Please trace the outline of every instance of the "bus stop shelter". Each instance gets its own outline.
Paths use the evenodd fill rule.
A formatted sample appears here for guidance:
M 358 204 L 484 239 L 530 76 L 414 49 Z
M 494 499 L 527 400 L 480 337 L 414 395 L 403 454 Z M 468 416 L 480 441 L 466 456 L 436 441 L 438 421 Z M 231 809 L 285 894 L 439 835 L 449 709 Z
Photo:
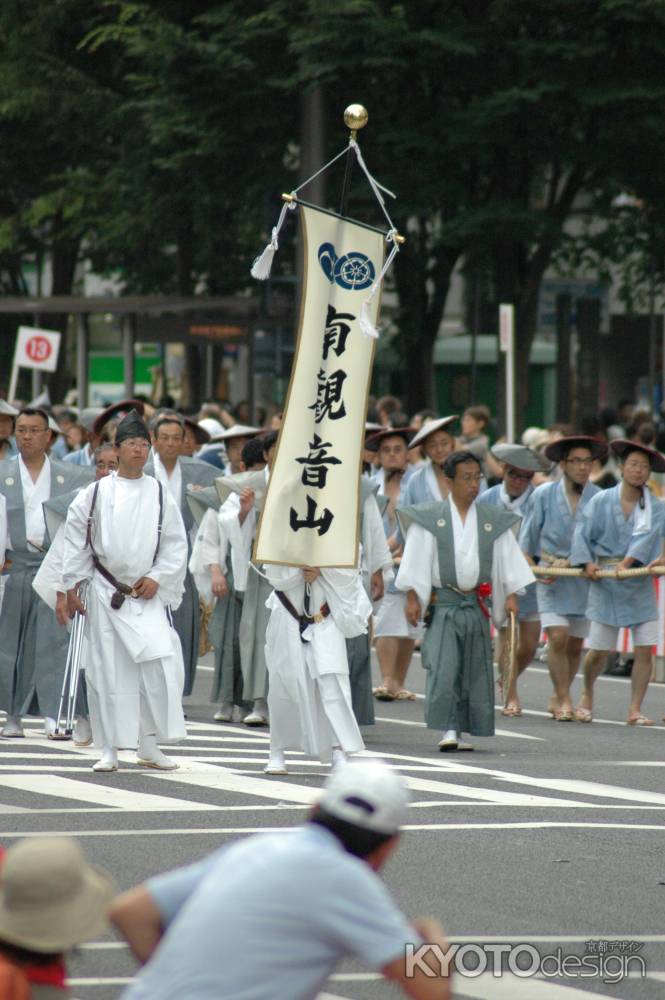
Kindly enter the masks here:
M 215 348 L 227 344 L 246 344 L 249 354 L 246 398 L 253 404 L 253 359 L 255 332 L 275 322 L 289 322 L 291 312 L 288 304 L 272 299 L 268 315 L 262 302 L 250 296 L 192 297 L 145 295 L 95 296 L 12 297 L 0 298 L 0 314 L 31 317 L 34 327 L 42 326 L 46 317 L 65 316 L 74 318 L 76 334 L 76 382 L 79 400 L 83 406 L 87 401 L 90 346 L 89 317 L 94 313 L 111 314 L 120 318 L 121 330 L 121 349 L 124 362 L 124 392 L 126 397 L 133 396 L 135 377 L 135 346 L 137 342 L 165 343 L 177 342 L 202 348 L 203 356 L 201 394 L 206 397 L 214 396 L 215 374 Z M 33 396 L 38 395 L 42 386 L 41 373 L 33 371 Z

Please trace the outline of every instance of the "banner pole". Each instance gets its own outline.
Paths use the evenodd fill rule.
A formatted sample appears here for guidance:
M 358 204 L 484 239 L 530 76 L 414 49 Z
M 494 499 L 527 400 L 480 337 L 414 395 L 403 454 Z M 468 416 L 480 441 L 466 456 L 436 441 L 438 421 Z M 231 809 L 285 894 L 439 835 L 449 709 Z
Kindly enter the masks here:
M 344 110 L 344 122 L 350 130 L 349 141 L 356 140 L 358 131 L 366 125 L 368 120 L 368 113 L 362 104 L 351 104 Z M 344 179 L 343 180 L 339 214 L 344 217 L 347 212 L 348 198 L 354 159 L 355 155 L 350 146 L 346 156 Z

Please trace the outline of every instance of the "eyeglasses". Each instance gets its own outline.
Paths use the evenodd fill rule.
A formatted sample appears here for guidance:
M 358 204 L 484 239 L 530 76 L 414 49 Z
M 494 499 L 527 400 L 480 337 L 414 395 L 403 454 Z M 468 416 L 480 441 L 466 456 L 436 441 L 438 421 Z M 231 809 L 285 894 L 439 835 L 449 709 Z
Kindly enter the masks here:
M 579 468 L 586 467 L 591 467 L 593 463 L 594 459 L 590 457 L 588 458 L 579 458 L 577 457 L 572 459 L 566 459 L 567 463 Z
M 516 479 L 529 481 L 533 478 L 534 474 L 533 472 L 527 472 L 515 469 L 506 469 L 506 475 L 512 478 Z
M 41 428 L 17 427 L 15 431 L 16 436 L 24 437 L 29 436 L 50 432 L 50 427 Z

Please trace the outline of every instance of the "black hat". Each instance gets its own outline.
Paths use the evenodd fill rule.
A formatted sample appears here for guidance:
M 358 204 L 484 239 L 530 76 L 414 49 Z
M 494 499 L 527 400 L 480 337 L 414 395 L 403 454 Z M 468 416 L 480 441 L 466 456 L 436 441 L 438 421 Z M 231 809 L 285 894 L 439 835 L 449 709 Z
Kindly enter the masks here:
M 212 437 L 209 432 L 192 418 L 185 416 L 183 419 L 185 426 L 192 431 L 198 444 L 202 445 L 208 443 Z
M 656 473 L 665 473 L 665 457 L 658 451 L 640 443 L 632 440 L 624 439 L 616 439 L 611 442 L 610 446 L 613 452 L 621 462 L 625 461 L 626 456 L 631 452 L 637 451 L 643 453 L 649 458 L 652 471 Z
M 142 416 L 144 412 L 144 403 L 140 400 L 127 399 L 115 403 L 103 410 L 94 422 L 92 430 L 94 434 L 99 435 L 106 424 L 115 417 L 120 417 L 133 411 Z
M 142 438 L 150 443 L 151 439 L 147 426 L 135 410 L 131 410 L 120 422 L 117 426 L 115 436 L 115 445 L 119 446 L 123 440 L 134 438 Z
M 589 450 L 593 459 L 605 460 L 608 455 L 608 448 L 606 443 L 590 436 L 580 435 L 563 437 L 547 445 L 544 449 L 545 456 L 552 462 L 561 462 L 573 448 L 584 448 Z
M 372 435 L 365 440 L 364 447 L 367 451 L 378 452 L 381 443 L 385 438 L 397 436 L 403 438 L 408 447 L 415 432 L 413 427 L 401 427 L 399 428 L 384 428 L 379 432 Z

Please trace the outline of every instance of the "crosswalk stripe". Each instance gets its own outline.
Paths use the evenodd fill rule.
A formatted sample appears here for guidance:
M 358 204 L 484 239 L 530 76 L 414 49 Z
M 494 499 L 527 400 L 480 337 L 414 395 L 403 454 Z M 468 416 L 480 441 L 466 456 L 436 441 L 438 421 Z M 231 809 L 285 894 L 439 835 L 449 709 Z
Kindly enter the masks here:
M 495 729 L 495 735 L 511 738 L 544 742 L 548 741 L 545 738 L 533 736 L 528 734 L 521 733 L 503 729 Z M 426 728 L 424 722 L 413 720 L 407 720 L 376 716 L 376 721 L 391 723 L 400 725 L 420 727 L 421 729 Z
M 15 776 L 0 775 L 0 787 L 12 788 L 20 791 L 50 797 L 73 799 L 82 802 L 137 811 L 159 810 L 164 811 L 216 811 L 218 806 L 148 793 L 140 793 L 98 783 L 81 781 L 50 774 L 39 775 L 23 773 Z

